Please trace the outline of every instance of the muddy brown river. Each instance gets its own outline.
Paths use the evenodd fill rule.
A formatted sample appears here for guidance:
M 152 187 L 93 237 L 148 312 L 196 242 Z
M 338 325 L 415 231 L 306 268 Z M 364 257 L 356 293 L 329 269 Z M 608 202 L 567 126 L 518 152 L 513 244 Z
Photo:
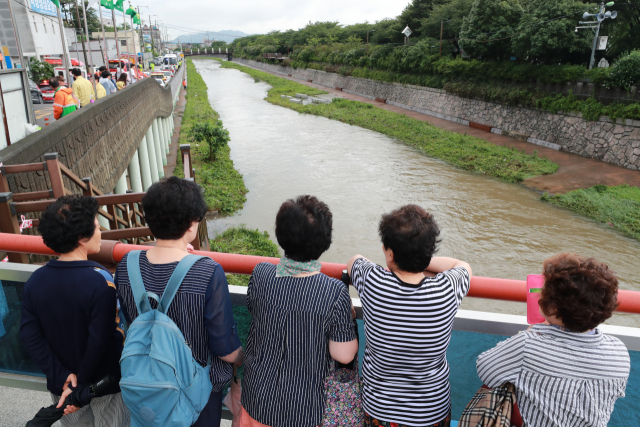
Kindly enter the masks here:
M 382 214 L 407 203 L 416 203 L 433 213 L 442 230 L 442 241 L 438 254 L 463 259 L 472 265 L 474 275 L 525 280 L 527 274 L 539 274 L 544 259 L 559 252 L 570 251 L 602 259 L 618 274 L 622 289 L 640 290 L 640 243 L 596 222 L 540 201 L 540 195 L 517 184 L 511 184 L 457 169 L 439 160 L 428 157 L 400 142 L 379 133 L 320 117 L 302 114 L 263 101 L 269 86 L 237 70 L 220 68 L 219 63 L 213 60 L 193 59 L 208 88 L 209 100 L 231 134 L 231 158 L 243 176 L 249 192 L 243 209 L 231 217 L 209 220 L 209 232 L 214 235 L 229 227 L 240 225 L 269 232 L 275 242 L 274 223 L 277 210 L 284 200 L 303 194 L 313 194 L 328 204 L 334 215 L 333 244 L 320 261 L 345 262 L 357 252 L 379 263 L 384 261 L 376 226 Z M 466 298 L 461 306 L 465 309 L 525 315 L 525 304 Z M 640 315 L 617 315 L 607 323 L 640 327 Z

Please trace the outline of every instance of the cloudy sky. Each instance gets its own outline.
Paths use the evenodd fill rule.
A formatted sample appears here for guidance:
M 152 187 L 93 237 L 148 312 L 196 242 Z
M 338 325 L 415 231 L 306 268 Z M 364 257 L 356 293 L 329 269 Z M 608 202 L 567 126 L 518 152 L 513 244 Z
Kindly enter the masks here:
M 141 7 L 140 12 L 146 22 L 149 15 L 158 15 L 157 19 L 174 26 L 190 29 L 194 32 L 230 30 L 238 30 L 247 33 L 266 33 L 273 30 L 299 29 L 311 21 L 338 21 L 342 24 L 351 24 L 367 21 L 372 22 L 389 17 L 396 17 L 410 1 L 408 0 L 225 0 L 221 1 L 193 0 L 132 0 L 133 7 L 146 5 L 150 8 Z M 171 28 L 170 33 L 171 38 L 189 32 Z

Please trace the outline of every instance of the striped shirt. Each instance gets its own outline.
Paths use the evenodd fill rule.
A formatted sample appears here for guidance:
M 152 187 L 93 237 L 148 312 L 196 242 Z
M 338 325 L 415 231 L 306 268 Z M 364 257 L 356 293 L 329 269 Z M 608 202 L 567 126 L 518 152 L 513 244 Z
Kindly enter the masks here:
M 606 427 L 617 399 L 625 396 L 625 390 L 630 370 L 630 358 L 626 347 L 619 339 L 603 334 L 598 328 L 593 335 L 563 331 L 548 325 L 535 325 L 528 331 L 520 333 L 500 343 L 494 348 L 479 355 L 476 363 L 479 377 L 488 387 L 496 387 L 510 381 L 516 388 L 516 397 L 523 420 L 528 427 Z
M 241 403 L 251 417 L 262 424 L 274 427 L 315 427 L 322 423 L 324 412 L 324 381 L 329 371 L 330 355 L 328 349 L 328 341 L 347 342 L 357 339 L 351 314 L 351 300 L 346 286 L 340 281 L 321 274 L 304 277 L 276 277 L 276 265 L 262 263 L 255 266 L 247 292 L 247 307 L 253 316 L 247 341 Z
M 186 341 L 192 350 L 193 357 L 201 366 L 206 366 L 209 356 L 211 360 L 210 378 L 213 385 L 213 391 L 221 392 L 232 377 L 232 365 L 219 359 L 238 349 L 241 345 L 236 329 L 227 282 L 222 267 L 210 258 L 204 258 L 195 263 L 185 277 L 169 308 L 167 315 L 172 319 L 183 334 Z M 146 250 L 140 254 L 140 268 L 145 290 L 161 296 L 178 262 L 163 264 L 151 264 L 146 257 Z M 118 266 L 115 277 L 115 283 L 123 314 L 129 325 L 138 315 L 127 272 L 127 255 Z M 156 309 L 158 304 L 155 300 L 150 299 L 151 309 Z
M 352 281 L 358 292 L 363 307 L 366 342 L 363 369 L 363 406 L 367 414 L 380 420 L 419 427 L 436 424 L 448 416 L 450 405 L 449 367 L 446 358 L 446 352 L 449 345 L 454 317 L 463 297 L 469 292 L 470 276 L 466 268 L 460 267 L 443 272 L 432 278 L 426 277 L 418 284 L 404 283 L 391 272 L 363 258 L 358 258 L 352 266 Z

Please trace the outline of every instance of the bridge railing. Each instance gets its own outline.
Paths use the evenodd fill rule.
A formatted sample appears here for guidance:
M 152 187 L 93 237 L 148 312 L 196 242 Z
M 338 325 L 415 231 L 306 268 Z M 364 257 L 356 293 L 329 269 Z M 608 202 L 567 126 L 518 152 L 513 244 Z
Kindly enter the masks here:
M 473 276 L 471 280 L 471 286 L 468 296 L 480 298 L 519 302 L 526 302 L 526 281 Z M 194 251 L 195 254 L 209 257 L 220 264 L 226 273 L 250 275 L 257 264 L 264 262 L 275 264 L 279 263 L 280 258 L 243 255 L 204 251 Z M 0 232 L 0 250 L 22 253 L 49 255 L 57 255 L 43 243 L 42 238 L 37 236 L 17 236 Z M 125 254 L 133 250 L 147 250 L 148 246 L 124 244 L 119 242 L 103 242 L 100 252 L 91 258 L 98 262 L 119 263 Z M 619 305 L 616 312 L 640 314 L 640 292 L 620 290 L 618 296 Z M 323 262 L 321 271 L 328 276 L 339 279 L 346 268 L 345 264 Z

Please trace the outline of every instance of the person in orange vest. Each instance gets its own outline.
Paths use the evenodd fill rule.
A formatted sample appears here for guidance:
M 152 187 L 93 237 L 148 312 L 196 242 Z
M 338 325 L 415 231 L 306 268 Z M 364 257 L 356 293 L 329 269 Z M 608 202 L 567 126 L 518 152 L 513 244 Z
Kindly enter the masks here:
M 183 86 L 186 91 L 187 88 L 187 83 L 185 78 L 183 81 Z
M 75 97 L 72 89 L 60 84 L 57 78 L 54 77 L 49 80 L 49 84 L 55 91 L 53 108 L 54 112 L 54 118 L 57 120 L 66 115 L 77 110 L 79 107 L 79 102 Z

